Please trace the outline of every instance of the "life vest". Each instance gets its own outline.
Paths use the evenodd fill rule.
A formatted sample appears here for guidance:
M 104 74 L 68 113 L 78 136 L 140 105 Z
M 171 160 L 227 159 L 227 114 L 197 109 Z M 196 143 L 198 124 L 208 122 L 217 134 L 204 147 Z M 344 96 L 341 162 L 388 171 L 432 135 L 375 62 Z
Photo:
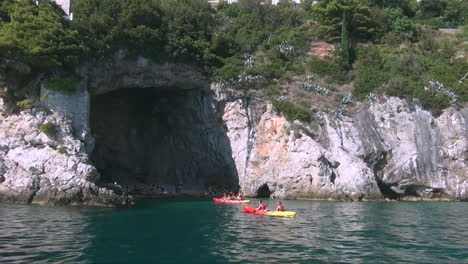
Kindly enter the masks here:
M 278 211 L 285 211 L 284 206 L 282 205 L 278 205 L 277 210 Z
M 265 203 L 264 205 L 263 203 L 259 205 L 259 210 L 266 210 L 266 208 Z

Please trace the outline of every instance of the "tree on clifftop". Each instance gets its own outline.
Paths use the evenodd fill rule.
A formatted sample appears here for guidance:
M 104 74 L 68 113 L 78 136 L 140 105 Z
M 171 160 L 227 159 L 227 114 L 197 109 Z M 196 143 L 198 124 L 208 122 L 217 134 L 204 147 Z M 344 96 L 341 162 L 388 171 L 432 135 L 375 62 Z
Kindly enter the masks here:
M 175 0 L 171 1 L 161 1 L 161 6 L 164 13 L 163 21 L 167 29 L 166 39 L 167 41 L 166 52 L 176 59 L 200 63 L 207 63 L 216 61 L 215 55 L 210 50 L 211 44 L 210 42 L 213 34 L 214 26 L 213 10 L 208 2 L 204 0 Z
M 158 1 L 152 0 L 78 0 L 74 3 L 73 10 L 75 17 L 73 22 L 80 31 L 81 35 L 85 37 L 89 46 L 93 49 L 92 57 L 103 57 L 116 50 L 123 48 L 130 48 L 133 53 L 140 55 L 150 56 L 161 53 L 160 51 L 164 48 L 164 36 L 165 32 L 162 19 L 163 15 Z
M 413 17 L 416 13 L 418 6 L 418 4 L 416 0 L 367 0 L 367 1 L 370 6 L 376 6 L 382 8 L 390 8 L 401 9 L 404 15 L 409 17 Z
M 313 11 L 319 24 L 319 30 L 322 36 L 329 42 L 336 42 L 340 41 L 341 45 L 341 49 L 345 58 L 349 59 L 349 50 L 352 44 L 360 40 L 366 40 L 372 37 L 374 30 L 370 16 L 370 9 L 359 0 L 321 0 L 313 9 Z
M 17 59 L 34 67 L 39 68 L 61 67 L 65 65 L 76 63 L 78 59 L 85 49 L 81 43 L 77 32 L 69 28 L 59 12 L 55 7 L 47 3 L 36 5 L 32 0 L 20 0 L 16 1 L 2 1 L 0 5 L 0 52 L 1 56 L 13 58 Z

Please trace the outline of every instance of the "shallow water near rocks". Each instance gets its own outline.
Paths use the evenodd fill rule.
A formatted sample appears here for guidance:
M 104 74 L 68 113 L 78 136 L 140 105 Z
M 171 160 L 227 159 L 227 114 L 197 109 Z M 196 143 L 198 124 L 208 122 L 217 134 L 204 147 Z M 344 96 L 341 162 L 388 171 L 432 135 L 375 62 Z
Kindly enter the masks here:
M 241 205 L 215 205 L 212 201 L 200 200 L 142 200 L 132 208 L 116 209 L 48 207 L 0 204 L 0 263 L 302 263 L 468 263 L 468 203 L 438 202 L 360 203 L 305 201 L 284 201 L 287 210 L 297 211 L 296 218 L 281 218 L 243 214 Z M 276 201 L 268 201 L 270 208 L 274 208 Z

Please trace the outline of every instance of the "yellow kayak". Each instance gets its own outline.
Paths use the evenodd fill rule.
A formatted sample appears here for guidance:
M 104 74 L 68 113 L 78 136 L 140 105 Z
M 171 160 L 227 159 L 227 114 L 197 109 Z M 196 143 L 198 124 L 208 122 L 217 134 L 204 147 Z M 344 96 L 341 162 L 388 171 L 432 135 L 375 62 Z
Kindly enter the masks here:
M 270 211 L 272 212 L 267 212 L 267 215 L 275 216 L 288 217 L 295 217 L 296 213 L 297 212 L 287 211 Z
M 252 207 L 244 206 L 243 208 L 245 213 L 248 213 L 258 215 L 267 215 L 271 216 L 288 217 L 295 217 L 296 213 L 297 212 L 287 211 L 273 211 L 257 210 L 256 208 Z

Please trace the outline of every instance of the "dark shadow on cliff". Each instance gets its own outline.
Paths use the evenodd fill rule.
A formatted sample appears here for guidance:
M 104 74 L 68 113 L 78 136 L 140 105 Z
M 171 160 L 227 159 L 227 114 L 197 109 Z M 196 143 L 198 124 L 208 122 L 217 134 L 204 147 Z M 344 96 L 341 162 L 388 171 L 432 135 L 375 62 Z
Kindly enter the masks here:
M 213 98 L 210 92 L 202 89 L 183 90 L 179 89 L 143 88 L 128 88 L 93 96 L 91 100 L 91 109 L 90 126 L 96 141 L 91 160 L 101 173 L 101 181 L 105 183 L 114 182 L 126 186 L 146 185 L 151 188 L 150 193 L 158 185 L 164 186 L 166 191 L 175 191 L 199 193 L 205 190 L 210 186 L 223 186 L 233 190 L 237 190 L 239 181 L 229 141 L 222 123 L 219 122 L 213 108 Z
M 271 194 L 272 194 L 269 188 L 268 184 L 265 183 L 258 188 L 256 192 L 256 197 L 259 198 L 270 198 Z

